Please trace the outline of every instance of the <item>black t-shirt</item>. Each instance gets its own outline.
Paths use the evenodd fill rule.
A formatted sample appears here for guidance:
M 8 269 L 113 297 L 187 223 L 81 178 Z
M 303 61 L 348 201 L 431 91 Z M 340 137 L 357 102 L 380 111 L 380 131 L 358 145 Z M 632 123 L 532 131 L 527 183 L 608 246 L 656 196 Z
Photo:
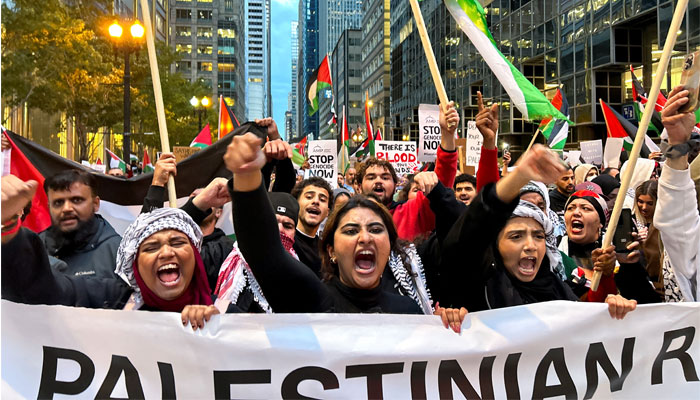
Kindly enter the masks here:
M 310 237 L 304 234 L 297 229 L 295 235 L 295 241 L 293 248 L 296 252 L 299 258 L 299 261 L 307 266 L 320 278 L 321 260 L 319 252 L 319 240 L 318 236 Z
M 559 215 L 563 215 L 566 202 L 569 196 L 562 194 L 556 189 L 549 192 L 550 202 L 550 209 Z

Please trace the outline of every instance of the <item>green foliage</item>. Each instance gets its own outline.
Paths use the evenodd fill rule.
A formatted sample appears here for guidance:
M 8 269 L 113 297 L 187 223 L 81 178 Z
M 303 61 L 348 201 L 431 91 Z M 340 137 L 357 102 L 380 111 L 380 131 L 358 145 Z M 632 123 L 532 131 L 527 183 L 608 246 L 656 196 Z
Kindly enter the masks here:
M 106 128 L 119 133 L 123 132 L 123 56 L 107 33 L 107 27 L 114 19 L 101 11 L 110 9 L 112 1 L 108 0 L 61 1 L 57 0 L 17 0 L 10 4 L 2 2 L 2 95 L 9 106 L 19 106 L 26 101 L 29 108 L 39 109 L 48 113 L 65 113 L 75 121 L 80 157 L 84 160 L 90 146 L 88 134 Z M 200 83 L 190 83 L 179 74 L 169 74 L 169 68 L 178 58 L 176 52 L 161 43 L 157 43 L 158 61 L 167 122 L 171 145 L 187 145 L 197 133 L 197 117 L 188 101 L 193 96 L 210 95 L 211 91 Z M 143 43 L 140 50 L 131 55 L 131 109 L 132 133 L 158 132 L 155 102 L 146 48 Z M 158 134 L 144 137 L 144 144 L 160 148 Z M 216 116 L 210 107 L 208 114 L 215 126 Z

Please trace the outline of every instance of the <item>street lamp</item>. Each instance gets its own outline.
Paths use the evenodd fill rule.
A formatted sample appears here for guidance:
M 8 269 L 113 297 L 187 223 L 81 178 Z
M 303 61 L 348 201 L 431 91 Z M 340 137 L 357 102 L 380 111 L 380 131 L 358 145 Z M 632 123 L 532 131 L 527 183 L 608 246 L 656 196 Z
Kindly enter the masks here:
M 195 108 L 195 112 L 198 116 L 199 131 L 203 130 L 202 129 L 202 113 L 206 115 L 207 107 L 211 104 L 209 99 L 206 96 L 200 99 L 194 96 L 190 99 L 190 104 Z
M 116 48 L 124 53 L 124 72 L 123 76 L 124 96 L 124 122 L 123 155 L 125 162 L 130 163 L 131 144 L 130 113 L 130 55 L 140 49 L 142 39 L 145 31 L 143 26 L 136 20 L 134 21 L 123 21 L 120 25 L 120 21 L 114 21 L 108 28 L 109 35 L 113 38 Z M 129 31 L 130 37 L 123 35 L 124 27 L 131 23 Z

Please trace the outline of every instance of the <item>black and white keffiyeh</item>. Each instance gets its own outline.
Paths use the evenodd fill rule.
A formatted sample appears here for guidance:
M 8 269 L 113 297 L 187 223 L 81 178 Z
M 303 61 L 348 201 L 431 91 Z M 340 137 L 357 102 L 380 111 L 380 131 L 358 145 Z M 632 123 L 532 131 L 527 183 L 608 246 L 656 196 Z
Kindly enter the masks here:
M 201 251 L 202 233 L 199 227 L 185 211 L 175 208 L 160 208 L 147 213 L 140 214 L 134 222 L 126 229 L 117 252 L 115 273 L 119 276 L 134 289 L 133 301 L 138 304 L 142 303 L 142 296 L 134 275 L 133 266 L 140 244 L 150 236 L 159 231 L 171 229 L 179 231 L 187 235 L 197 250 Z
M 557 247 L 554 232 L 553 224 L 538 207 L 531 203 L 523 200 L 521 200 L 516 208 L 513 212 L 510 218 L 518 217 L 531 218 L 538 222 L 543 227 L 546 238 L 546 251 L 550 264 L 550 268 L 552 272 L 560 276 L 564 271 L 559 271 L 557 267 L 561 264 L 561 255 Z

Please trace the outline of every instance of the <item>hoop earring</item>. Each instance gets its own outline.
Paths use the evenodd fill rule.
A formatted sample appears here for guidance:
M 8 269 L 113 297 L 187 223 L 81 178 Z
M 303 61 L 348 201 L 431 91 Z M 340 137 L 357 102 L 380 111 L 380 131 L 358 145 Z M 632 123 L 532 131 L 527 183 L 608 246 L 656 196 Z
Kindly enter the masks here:
M 331 257 L 330 260 L 331 264 L 337 264 L 337 262 L 336 257 Z

